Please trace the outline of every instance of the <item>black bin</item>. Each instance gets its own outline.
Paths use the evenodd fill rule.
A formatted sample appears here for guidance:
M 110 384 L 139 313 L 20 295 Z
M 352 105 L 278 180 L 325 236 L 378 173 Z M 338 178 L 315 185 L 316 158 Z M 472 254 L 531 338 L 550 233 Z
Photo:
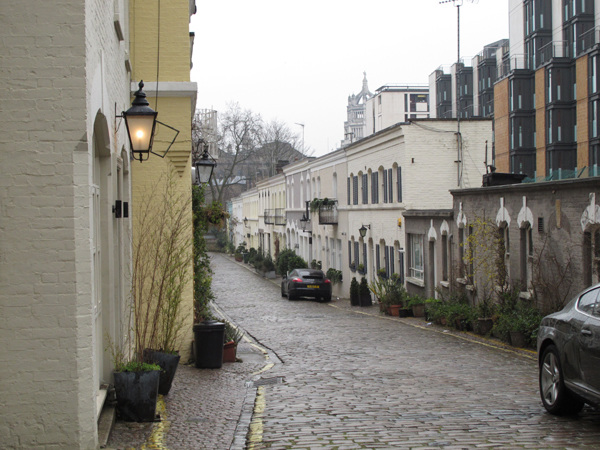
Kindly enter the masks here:
M 223 359 L 224 336 L 225 324 L 214 320 L 208 320 L 194 325 L 193 329 L 195 337 L 195 367 L 200 368 L 221 368 Z

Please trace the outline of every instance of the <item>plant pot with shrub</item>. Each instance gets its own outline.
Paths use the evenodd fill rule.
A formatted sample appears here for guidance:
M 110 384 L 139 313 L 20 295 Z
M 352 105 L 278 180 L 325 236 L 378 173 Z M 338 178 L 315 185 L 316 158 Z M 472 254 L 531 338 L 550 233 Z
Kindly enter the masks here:
M 133 361 L 126 364 L 118 365 L 113 373 L 114 377 L 114 383 L 117 401 L 117 417 L 121 420 L 129 422 L 152 422 L 156 420 L 156 407 L 161 369 L 158 365 Z
M 353 277 L 350 284 L 350 297 L 351 305 L 354 306 L 359 306 L 360 304 L 360 295 L 359 284 L 356 278 L 357 277 Z
M 369 287 L 367 280 L 363 277 L 359 285 L 359 303 L 361 307 L 371 306 L 372 304 L 371 295 Z
M 239 343 L 243 336 L 243 332 L 238 328 L 226 320 L 222 320 L 225 324 L 224 344 L 223 355 L 223 362 L 237 362 L 237 347 Z

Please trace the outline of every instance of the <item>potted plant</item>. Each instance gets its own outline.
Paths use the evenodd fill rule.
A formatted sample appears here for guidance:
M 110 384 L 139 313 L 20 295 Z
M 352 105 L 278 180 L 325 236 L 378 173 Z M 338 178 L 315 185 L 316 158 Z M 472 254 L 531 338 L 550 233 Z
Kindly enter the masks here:
M 385 268 L 379 268 L 377 272 L 377 276 L 380 278 L 386 279 L 387 277 L 387 272 Z
M 130 367 L 145 368 L 144 364 L 157 365 L 161 368 L 159 392 L 164 395 L 168 394 L 180 359 L 179 351 L 183 330 L 188 318 L 183 305 L 185 289 L 190 281 L 190 269 L 193 265 L 193 223 L 189 220 L 190 202 L 189 194 L 178 192 L 175 173 L 170 173 L 157 180 L 155 187 L 147 191 L 140 201 L 134 220 L 134 229 L 140 230 L 139 235 L 134 236 L 133 249 L 132 286 L 133 312 L 133 344 L 131 359 L 117 358 L 115 365 L 115 373 L 131 372 Z
M 275 268 L 275 264 L 272 259 L 270 255 L 267 255 L 262 261 L 261 271 L 262 271 L 264 277 L 270 279 L 274 279 L 276 276 Z
M 117 404 L 117 417 L 121 420 L 132 422 L 152 422 L 156 420 L 156 407 L 161 369 L 159 365 L 146 363 L 142 361 L 136 360 L 126 362 L 122 361 L 116 363 L 113 375 Z
M 371 296 L 368 283 L 366 279 L 366 278 L 363 277 L 359 285 L 359 302 L 360 306 L 371 306 L 372 304 Z
M 411 308 L 414 317 L 425 317 L 425 301 L 422 297 L 418 295 L 414 295 L 409 298 L 407 305 Z
M 358 306 L 360 305 L 359 296 L 360 295 L 359 284 L 355 277 L 353 277 L 350 284 L 350 297 L 351 305 L 354 306 Z
M 482 299 L 476 306 L 477 320 L 477 332 L 482 335 L 488 335 L 492 330 L 494 323 L 492 316 L 494 315 L 494 308 L 491 300 L 487 297 Z
M 236 362 L 237 358 L 236 356 L 237 348 L 239 342 L 244 335 L 242 331 L 238 328 L 233 325 L 227 320 L 223 320 L 225 327 L 225 339 L 223 353 L 223 362 Z
M 366 272 L 364 264 L 360 263 L 359 265 L 358 263 L 357 269 L 358 273 L 363 275 L 367 273 Z
M 326 276 L 334 285 L 342 282 L 342 271 L 334 269 L 335 268 L 329 268 L 326 273 Z

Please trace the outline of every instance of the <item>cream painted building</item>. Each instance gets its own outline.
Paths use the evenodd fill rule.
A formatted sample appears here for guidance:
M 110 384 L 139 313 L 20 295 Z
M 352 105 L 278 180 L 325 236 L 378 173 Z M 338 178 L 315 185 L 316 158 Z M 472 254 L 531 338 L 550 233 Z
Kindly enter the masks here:
M 313 198 L 334 200 L 335 204 L 330 207 L 323 207 L 316 211 L 310 213 L 310 229 L 312 233 L 312 258 L 320 262 L 325 271 L 329 268 L 333 268 L 337 270 L 342 270 L 344 266 L 343 251 L 348 230 L 347 209 L 344 205 L 346 204 L 346 192 L 343 186 L 347 176 L 346 153 L 342 150 L 338 150 L 310 162 L 310 173 Z M 342 289 L 342 285 L 333 285 L 333 296 L 346 296 Z
M 310 176 L 311 158 L 301 160 L 284 167 L 286 198 L 286 225 L 285 229 L 287 248 L 292 249 L 309 263 L 313 259 L 312 254 L 312 240 L 310 234 L 302 229 L 302 225 L 301 218 L 306 215 L 307 203 L 314 198 L 311 187 Z
M 286 218 L 286 202 L 285 177 L 282 173 L 258 182 L 256 187 L 258 192 L 259 208 L 258 236 L 259 240 L 259 246 L 263 251 L 265 255 L 270 255 L 274 260 L 280 251 L 286 248 L 286 236 L 285 232 Z
M 194 0 L 178 0 L 165 3 L 132 2 L 130 25 L 136 34 L 132 34 L 130 48 L 132 67 L 131 94 L 137 90 L 139 81 L 144 80 L 144 89 L 151 107 L 159 113 L 157 119 L 163 124 L 158 124 L 152 151 L 164 156 L 164 159 L 152 153 L 146 162 L 131 161 L 132 181 L 132 205 L 134 249 L 139 235 L 143 230 L 136 227 L 136 219 L 141 213 L 141 206 L 148 197 L 153 195 L 154 211 L 164 211 L 163 199 L 159 197 L 164 191 L 167 180 L 172 181 L 174 188 L 173 195 L 191 204 L 191 123 L 196 107 L 197 84 L 190 81 L 191 59 L 193 40 L 189 32 L 190 17 L 196 10 Z M 187 361 L 191 355 L 191 343 L 193 339 L 193 265 L 190 259 L 188 274 L 188 280 L 183 293 L 183 307 L 181 313 L 183 325 L 179 346 L 182 361 Z M 191 227 L 181 242 L 191 242 L 192 232 Z M 191 205 L 186 214 L 188 222 L 192 221 Z M 172 143 L 176 133 L 172 128 L 180 132 Z
M 259 230 L 259 198 L 257 188 L 253 188 L 241 194 L 239 198 L 242 203 L 242 214 L 238 217 L 236 216 L 239 222 L 243 223 L 242 239 L 235 243 L 236 247 L 245 241 L 247 245 L 247 249 L 254 248 L 258 249 L 259 245 L 258 228 Z M 237 202 L 237 198 L 233 200 Z
M 3 448 L 96 448 L 98 444 L 97 420 L 112 373 L 112 361 L 106 349 L 110 341 L 120 342 L 128 328 L 130 247 L 130 220 L 113 212 L 114 206 L 130 204 L 131 179 L 127 135 L 116 114 L 130 106 L 128 44 L 129 40 L 128 1 L 120 0 L 63 1 L 59 4 L 36 0 L 27 2 L 3 2 L 0 18 L 0 39 L 3 45 L 0 67 L 1 102 L 0 115 L 5 126 L 0 133 L 0 390 L 3 406 L 0 415 L 0 434 Z
M 403 211 L 410 210 L 452 209 L 451 189 L 481 186 L 487 142 L 492 140 L 492 125 L 490 119 L 472 119 L 461 121 L 462 147 L 458 151 L 456 135 L 457 125 L 455 120 L 422 119 L 394 125 L 344 148 L 315 159 L 306 159 L 284 167 L 286 196 L 286 225 L 287 247 L 292 249 L 309 263 L 314 259 L 321 262 L 323 270 L 334 268 L 343 272 L 343 283 L 335 287 L 334 294 L 347 298 L 351 279 L 365 276 L 371 282 L 377 275 L 378 270 L 383 270 L 388 276 L 394 273 L 400 274 L 406 282 L 421 285 L 422 260 L 417 260 L 419 247 L 416 242 L 406 242 Z M 335 208 L 323 208 L 318 212 L 308 212 L 310 220 L 303 231 L 301 218 L 307 214 L 307 203 L 315 199 L 336 199 Z M 254 195 L 260 203 L 260 190 L 245 194 L 244 201 L 249 202 Z M 360 236 L 359 229 L 364 226 L 367 230 L 364 238 Z M 250 222 L 262 218 L 246 215 Z

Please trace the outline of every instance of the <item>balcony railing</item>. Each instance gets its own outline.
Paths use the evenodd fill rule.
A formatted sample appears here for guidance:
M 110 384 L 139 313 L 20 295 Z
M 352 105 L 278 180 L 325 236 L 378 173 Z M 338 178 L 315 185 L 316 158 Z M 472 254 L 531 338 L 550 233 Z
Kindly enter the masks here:
M 284 208 L 276 208 L 275 211 L 274 219 L 275 225 L 281 226 L 285 226 L 286 224 L 286 213 Z
M 278 208 L 276 209 L 266 209 L 264 212 L 264 223 L 267 225 L 271 225 L 286 226 L 286 217 L 284 208 Z
M 583 53 L 593 48 L 596 44 L 600 43 L 600 28 L 596 27 L 589 30 L 583 33 L 579 36 L 578 43 L 578 54 Z
M 266 209 L 264 212 L 264 223 L 267 224 L 275 224 L 275 217 L 274 210 L 270 209 Z
M 553 41 L 541 47 L 540 48 L 536 56 L 536 68 L 537 68 L 555 58 L 564 58 L 569 57 L 569 47 L 567 41 Z
M 498 67 L 498 79 L 501 79 L 509 75 L 512 71 L 517 70 L 522 70 L 531 69 L 525 55 L 522 54 L 518 55 L 514 55 L 509 58 L 503 59 L 502 63 Z

